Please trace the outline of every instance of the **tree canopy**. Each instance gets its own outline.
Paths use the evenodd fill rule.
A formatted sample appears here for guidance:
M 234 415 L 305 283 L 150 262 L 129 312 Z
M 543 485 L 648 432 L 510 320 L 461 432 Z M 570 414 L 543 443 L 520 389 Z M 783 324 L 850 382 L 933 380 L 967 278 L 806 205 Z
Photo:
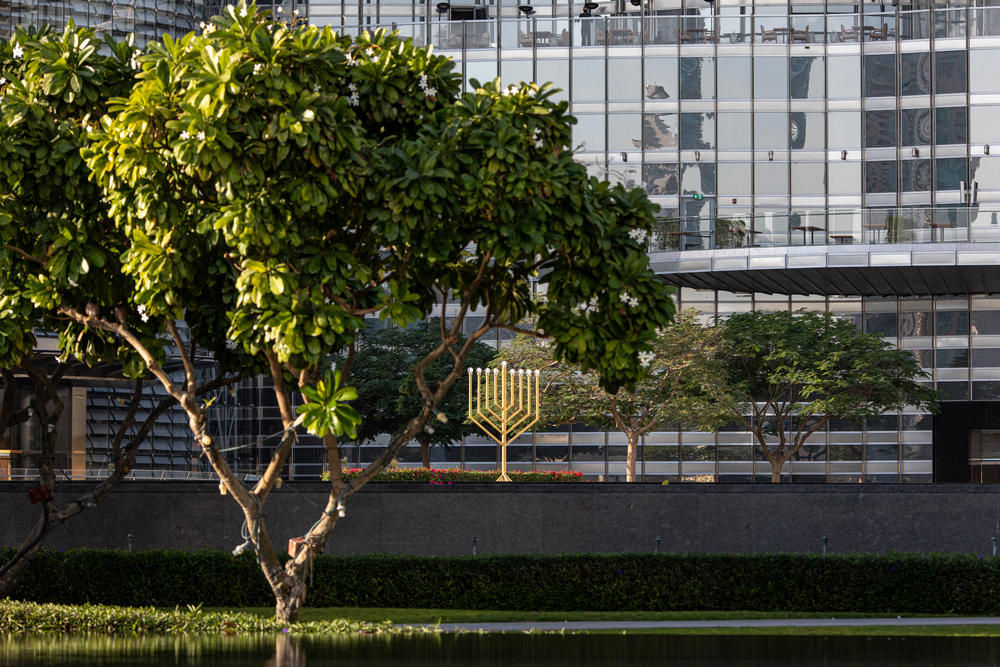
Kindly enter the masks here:
M 689 427 L 712 430 L 731 418 L 732 399 L 725 387 L 724 367 L 721 357 L 721 333 L 717 328 L 700 324 L 694 311 L 679 312 L 672 323 L 659 328 L 649 350 L 642 353 L 640 363 L 646 367 L 646 376 L 631 390 L 623 388 L 613 394 L 602 389 L 593 372 L 582 373 L 573 365 L 556 360 L 549 345 L 522 335 L 501 350 L 493 365 L 505 361 L 512 366 L 543 370 L 542 421 L 545 426 L 582 422 L 601 428 L 621 430 L 627 438 L 626 481 L 635 481 L 638 443 L 645 434 L 667 423 L 679 423 Z
M 515 328 L 528 315 L 538 323 L 532 334 L 552 336 L 556 357 L 595 371 L 609 391 L 632 386 L 644 374 L 638 357 L 673 313 L 668 288 L 651 272 L 643 240 L 653 225 L 654 206 L 640 189 L 630 190 L 591 178 L 570 152 L 572 118 L 549 85 L 485 83 L 462 95 L 453 62 L 383 30 L 353 38 L 312 26 L 288 25 L 242 3 L 229 6 L 200 33 L 152 44 L 140 59 L 136 84 L 112 102 L 79 149 L 108 213 L 72 241 L 60 241 L 58 217 L 39 232 L 53 243 L 36 249 L 31 234 L 18 237 L 27 255 L 24 294 L 35 307 L 54 309 L 66 327 L 111 344 L 126 344 L 187 412 L 192 433 L 227 491 L 241 507 L 262 569 L 276 596 L 278 617 L 294 620 L 304 599 L 312 555 L 320 553 L 349 498 L 417 435 L 463 372 L 465 360 L 478 339 L 493 327 Z M 404 327 L 436 313 L 447 322 L 436 347 L 414 365 L 414 378 L 423 401 L 406 426 L 362 473 L 346 484 L 341 475 L 338 436 L 350 431 L 358 418 L 347 406 L 354 345 L 370 316 Z M 286 431 L 265 472 L 251 488 L 244 487 L 205 428 L 212 407 L 199 399 L 194 348 L 211 350 L 224 369 L 267 369 Z M 304 535 L 304 548 L 282 565 L 260 512 L 279 477 L 303 422 L 323 439 L 332 471 L 326 508 Z M 59 249 L 77 243 L 86 238 L 105 259 L 103 278 L 115 286 L 78 289 L 81 260 Z M 181 380 L 164 371 L 160 362 L 166 344 L 185 367 Z M 452 370 L 436 384 L 428 380 L 427 368 L 450 356 Z M 342 377 L 327 372 L 326 358 L 347 349 Z M 533 280 L 546 284 L 549 300 L 537 305 L 528 298 Z M 472 309 L 480 323 L 463 342 L 459 336 Z M 308 401 L 296 417 L 290 396 L 299 388 Z M 122 289 L 107 296 L 110 309 L 90 297 L 98 289 Z M 110 271 L 111 257 L 121 258 L 121 273 Z
M 827 313 L 779 311 L 739 313 L 726 319 L 723 325 L 727 359 L 727 376 L 731 389 L 740 400 L 735 405 L 734 416 L 744 422 L 753 435 L 760 453 L 772 464 L 772 482 L 780 482 L 782 465 L 801 449 L 811 435 L 822 430 L 833 419 L 856 421 L 911 406 L 921 409 L 936 410 L 937 392 L 920 383 L 927 378 L 911 352 L 898 349 L 878 336 L 861 332 L 850 322 Z

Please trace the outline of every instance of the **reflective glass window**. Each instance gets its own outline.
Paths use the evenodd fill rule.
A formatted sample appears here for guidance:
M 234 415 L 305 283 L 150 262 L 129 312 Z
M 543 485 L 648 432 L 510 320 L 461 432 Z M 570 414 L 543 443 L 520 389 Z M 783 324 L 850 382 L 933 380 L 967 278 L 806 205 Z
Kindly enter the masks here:
M 752 82 L 751 61 L 750 57 L 720 57 L 718 71 L 718 91 L 719 99 L 750 99 L 752 95 Z
M 679 144 L 679 126 L 678 113 L 664 113 L 660 114 L 648 113 L 644 115 L 643 130 L 643 141 L 646 150 L 656 150 L 677 148 Z
M 829 162 L 827 174 L 829 195 L 857 195 L 861 187 L 861 164 L 857 162 L 838 162 Z
M 825 195 L 825 163 L 819 162 L 792 162 L 791 169 L 792 195 Z
M 961 181 L 966 181 L 966 160 L 963 158 L 945 158 L 936 160 L 936 190 L 959 190 Z
M 897 315 L 894 311 L 890 313 L 869 313 L 865 315 L 865 332 L 884 337 L 896 338 L 898 334 L 898 326 Z
M 789 185 L 789 164 L 785 162 L 761 162 L 755 164 L 754 175 L 755 195 L 788 195 Z
M 1000 116 L 1000 106 L 980 106 L 970 106 L 971 123 L 970 138 L 973 143 L 989 143 L 1000 142 L 1000 122 L 996 122 Z
M 884 193 L 896 191 L 896 161 L 867 161 L 865 164 L 865 193 Z
M 998 76 L 998 63 L 1000 63 L 1000 49 L 974 49 L 969 51 L 969 85 L 971 93 L 993 93 L 1000 92 L 1000 76 Z
M 826 139 L 824 114 L 820 112 L 811 113 L 799 112 L 791 112 L 789 118 L 789 144 L 791 149 L 824 150 Z
M 910 160 L 902 161 L 900 165 L 900 169 L 901 191 L 907 192 L 920 191 L 929 191 L 932 185 L 931 166 L 931 160 L 923 159 L 925 160 Z
M 788 114 L 779 112 L 754 113 L 754 142 L 756 150 L 788 150 Z
M 601 59 L 574 59 L 572 63 L 573 73 L 573 86 L 572 95 L 574 102 L 605 101 L 605 61 Z
M 981 368 L 993 368 L 1000 367 L 1000 349 L 994 348 L 976 348 L 971 350 L 971 357 L 972 367 Z
M 642 73 L 642 64 L 639 58 L 608 58 L 608 69 L 609 99 L 616 101 L 638 101 L 641 95 Z
M 682 149 L 695 150 L 715 148 L 715 113 L 682 113 L 680 119 L 681 127 L 680 144 Z
M 890 54 L 864 55 L 864 83 L 864 94 L 868 97 L 896 96 L 896 77 L 895 56 Z
M 896 112 L 892 110 L 865 111 L 865 147 L 891 147 L 896 145 Z
M 860 56 L 854 55 L 846 56 L 829 56 L 827 60 L 828 74 L 827 79 L 830 99 L 857 99 L 861 97 L 860 76 Z
M 930 53 L 902 53 L 900 57 L 900 95 L 913 95 L 930 94 L 931 88 Z
M 533 62 L 530 60 L 518 60 L 508 59 L 501 62 L 500 76 L 505 84 L 516 84 L 522 81 L 534 81 L 534 75 Z M 603 80 L 600 83 L 600 99 L 603 99 Z M 603 61 L 600 61 L 600 72 L 603 73 L 604 68 Z
M 762 57 L 758 56 L 753 59 L 754 81 L 754 98 L 759 99 L 786 99 L 788 95 L 788 65 L 785 57 Z
M 968 335 L 969 329 L 968 310 L 938 310 L 936 314 L 936 325 L 935 329 L 938 336 L 963 336 Z
M 932 323 L 933 319 L 931 311 L 904 311 L 900 313 L 900 335 L 905 336 L 920 337 L 932 335 Z
M 747 151 L 752 149 L 752 135 L 751 124 L 752 114 L 735 112 L 719 112 L 718 117 L 718 149 L 722 151 Z
M 474 79 L 481 83 L 492 81 L 498 74 L 498 67 L 496 61 L 466 61 L 465 65 L 466 69 L 466 79 L 469 83 L 469 90 L 472 90 L 472 80 Z M 568 88 L 568 76 L 566 82 L 561 86 L 564 90 Z M 549 77 L 541 80 L 551 80 Z
M 844 112 L 838 112 L 828 113 L 828 131 L 829 141 L 828 146 L 831 150 L 836 149 L 856 149 L 861 147 L 861 113 L 856 111 Z
M 577 114 L 577 123 L 573 129 L 573 145 L 579 145 L 582 152 L 602 152 L 606 151 L 605 128 L 605 116 L 601 114 Z
M 680 98 L 685 99 L 714 99 L 715 83 L 715 57 L 682 57 L 680 64 Z
M 969 162 L 970 172 L 970 180 L 976 181 L 981 189 L 992 190 L 1000 190 L 1000 156 L 988 157 L 972 157 Z
M 966 93 L 966 56 L 965 51 L 937 51 L 935 55 L 935 69 L 934 86 L 936 94 Z
M 996 335 L 1000 334 L 1000 310 L 977 310 L 972 312 L 972 333 L 982 335 Z
M 968 138 L 968 132 L 967 111 L 965 107 L 937 107 L 935 111 L 935 143 L 939 145 L 948 144 L 959 144 L 966 143 Z
M 608 125 L 609 151 L 632 151 L 641 149 L 640 129 L 641 121 L 641 115 L 637 113 L 613 113 L 608 115 Z
M 820 56 L 809 56 L 805 57 L 795 56 L 790 58 L 789 69 L 789 87 L 791 98 L 796 99 L 824 99 L 825 93 L 825 85 L 824 58 Z
M 678 167 L 677 163 L 646 163 L 643 169 L 643 179 L 646 184 L 646 192 L 651 195 L 678 195 L 679 188 Z
M 697 163 L 688 163 L 682 165 L 681 189 L 681 194 L 715 194 L 716 190 L 716 181 L 715 164 Z
M 900 143 L 904 146 L 916 146 L 927 145 L 931 143 L 932 115 L 929 108 L 923 109 L 904 109 L 900 110 L 901 118 L 901 132 Z
M 677 59 L 673 57 L 649 57 L 645 59 L 645 78 L 644 95 L 646 100 L 662 100 L 671 99 L 676 100 L 678 96 L 678 68 Z
M 751 175 L 752 167 L 751 163 L 739 163 L 719 162 L 717 166 L 718 182 L 718 192 L 721 197 L 732 195 L 745 195 L 751 193 Z
M 936 351 L 936 362 L 937 368 L 967 368 L 969 360 L 969 351 L 966 349 L 940 349 Z

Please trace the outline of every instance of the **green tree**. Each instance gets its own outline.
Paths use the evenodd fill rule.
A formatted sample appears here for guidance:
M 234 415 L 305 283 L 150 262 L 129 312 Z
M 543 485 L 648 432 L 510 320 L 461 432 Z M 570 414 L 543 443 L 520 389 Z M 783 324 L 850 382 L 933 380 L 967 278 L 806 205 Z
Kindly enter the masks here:
M 382 434 L 394 435 L 404 430 L 412 416 L 420 411 L 423 399 L 417 385 L 413 370 L 418 362 L 434 351 L 441 341 L 441 318 L 433 318 L 403 328 L 391 327 L 364 331 L 357 342 L 351 378 L 358 392 L 358 399 L 354 404 L 362 419 L 357 431 L 357 441 L 369 442 Z M 467 407 L 467 376 L 463 375 L 437 405 L 437 420 L 429 423 L 414 437 L 420 446 L 423 467 L 430 468 L 430 445 L 449 445 L 477 430 L 466 421 Z M 424 376 L 429 383 L 437 385 L 453 371 L 454 359 L 449 356 L 437 359 L 425 369 Z M 470 348 L 465 360 L 465 366 L 484 367 L 497 352 L 485 343 L 477 342 Z M 460 335 L 455 345 L 463 345 L 465 337 Z
M 720 357 L 721 333 L 717 328 L 700 325 L 694 310 L 677 313 L 673 322 L 659 329 L 648 350 L 640 353 L 640 363 L 647 367 L 646 376 L 631 389 L 623 388 L 616 393 L 610 393 L 602 388 L 594 372 L 579 373 L 578 367 L 555 360 L 551 347 L 526 336 L 519 336 L 509 345 L 502 348 L 493 365 L 506 361 L 510 366 L 542 370 L 543 387 L 541 424 L 558 425 L 580 421 L 605 429 L 618 429 L 625 434 L 627 442 L 626 481 L 635 482 L 638 444 L 645 434 L 666 422 L 674 422 L 705 430 L 713 430 L 729 419 L 733 400 L 725 390 L 724 366 Z
M 111 312 L 123 321 L 132 320 L 143 336 L 151 336 L 131 301 L 133 284 L 121 273 L 120 253 L 125 247 L 124 238 L 108 236 L 110 225 L 101 189 L 93 182 L 79 152 L 89 142 L 96 119 L 107 111 L 110 98 L 130 91 L 138 65 L 136 51 L 130 42 L 98 41 L 92 30 L 67 26 L 62 32 L 17 30 L 10 40 L 0 42 L 0 339 L 0 373 L 3 379 L 3 396 L 0 402 L 0 431 L 29 420 L 36 422 L 39 479 L 42 487 L 41 515 L 12 558 L 0 568 L 0 598 L 11 591 L 53 527 L 98 503 L 130 470 L 139 447 L 158 417 L 173 403 L 172 399 L 161 400 L 140 420 L 136 412 L 148 392 L 141 380 L 146 368 L 132 349 L 110 334 L 87 329 L 56 314 L 63 298 L 85 303 L 85 310 Z M 131 401 L 111 445 L 112 470 L 107 478 L 72 500 L 54 501 L 56 425 L 64 408 L 58 392 L 61 379 L 75 359 L 92 364 L 122 362 L 126 375 L 135 378 Z M 59 364 L 38 364 L 35 355 L 37 329 L 59 333 Z M 22 384 L 30 387 L 29 408 L 22 407 Z
M 50 262 L 35 269 L 33 303 L 57 303 L 59 315 L 90 331 L 111 333 L 131 347 L 189 416 L 189 427 L 228 494 L 240 505 L 263 573 L 276 597 L 276 616 L 294 621 L 304 600 L 313 555 L 321 553 L 349 498 L 420 433 L 463 371 L 468 352 L 487 331 L 533 317 L 539 334 L 552 336 L 557 357 L 599 372 L 601 383 L 613 392 L 640 379 L 639 355 L 673 312 L 667 287 L 653 274 L 641 240 L 652 226 L 655 206 L 639 191 L 592 180 L 569 150 L 572 120 L 549 86 L 501 87 L 499 80 L 462 95 L 453 62 L 385 31 L 353 38 L 315 27 L 284 25 L 242 3 L 215 17 L 204 33 L 149 46 L 136 86 L 106 114 L 83 154 L 105 196 L 114 224 L 108 238 L 127 238 L 121 269 L 135 285 L 132 297 L 162 336 L 144 340 L 132 323 L 87 310 L 85 299 L 52 277 Z M 379 457 L 348 483 L 341 474 L 338 436 L 353 432 L 359 417 L 348 407 L 352 348 L 370 316 L 404 327 L 438 312 L 448 317 L 437 346 L 413 367 L 421 407 Z M 286 430 L 264 473 L 251 488 L 244 487 L 206 431 L 211 406 L 197 399 L 193 345 L 181 335 L 180 321 L 187 323 L 193 341 L 215 353 L 225 366 L 230 359 L 267 368 Z M 295 557 L 282 564 L 261 512 L 291 453 L 296 431 L 304 422 L 323 439 L 331 469 L 330 495 Z M 180 382 L 162 370 L 158 354 L 166 339 L 185 368 Z M 427 379 L 427 368 L 450 355 L 453 369 L 437 384 Z M 529 300 L 531 280 L 546 282 L 549 300 L 539 306 Z M 325 372 L 328 357 L 349 350 L 339 377 Z M 460 343 L 466 315 L 474 309 L 482 324 Z M 295 415 L 291 394 L 299 388 L 308 401 Z
M 723 324 L 727 358 L 727 376 L 732 391 L 740 398 L 733 415 L 744 423 L 753 436 L 759 450 L 772 466 L 772 483 L 780 482 L 783 465 L 801 449 L 811 435 L 824 429 L 833 418 L 855 421 L 912 406 L 918 409 L 936 411 L 937 392 L 920 384 L 927 378 L 911 352 L 897 349 L 877 335 L 861 333 L 851 322 L 823 313 L 781 311 L 772 313 L 754 312 L 731 315 Z

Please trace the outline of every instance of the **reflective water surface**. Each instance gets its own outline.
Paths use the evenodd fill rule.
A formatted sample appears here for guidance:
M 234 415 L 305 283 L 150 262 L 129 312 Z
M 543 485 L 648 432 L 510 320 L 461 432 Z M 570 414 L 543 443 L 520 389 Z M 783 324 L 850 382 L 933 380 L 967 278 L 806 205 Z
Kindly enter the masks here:
M 940 665 L 1000 665 L 1000 638 L 876 637 L 800 637 L 756 636 L 606 635 L 446 634 L 442 635 L 336 637 L 174 638 L 91 638 L 47 637 L 24 639 L 0 639 L 0 665 L 90 667 L 109 665 L 168 666 L 172 665 L 290 667 L 346 665 L 388 666 L 392 665 L 521 666 L 563 665 L 577 667 L 621 665 L 722 666 L 781 665 L 837 667 L 859 665 L 901 666 Z

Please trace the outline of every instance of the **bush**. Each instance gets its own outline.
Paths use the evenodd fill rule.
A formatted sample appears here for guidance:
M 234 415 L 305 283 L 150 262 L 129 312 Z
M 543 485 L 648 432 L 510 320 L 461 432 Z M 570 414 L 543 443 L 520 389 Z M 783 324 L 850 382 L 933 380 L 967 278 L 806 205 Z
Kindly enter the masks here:
M 276 632 L 295 634 L 311 634 L 376 633 L 396 630 L 387 623 L 358 622 L 341 619 L 326 621 L 286 624 L 277 622 L 271 617 L 266 618 L 238 612 L 203 612 L 199 608 L 160 610 L 150 607 L 120 607 L 93 605 L 60 605 L 0 600 L 0 628 L 11 634 L 38 633 L 94 633 L 110 635 L 219 633 L 232 634 L 252 634 Z
M 455 482 L 495 482 L 501 472 L 497 470 L 477 470 L 413 468 L 387 468 L 379 472 L 371 481 L 378 482 L 424 482 L 432 484 L 449 484 Z M 578 482 L 583 480 L 583 473 L 578 471 L 507 471 L 513 482 Z M 351 480 L 361 472 L 360 468 L 344 470 L 344 480 Z M 329 481 L 329 472 L 322 475 L 323 481 Z
M 407 607 L 530 610 L 728 610 L 951 614 L 1000 614 L 1000 600 L 992 593 L 1000 587 L 1000 559 L 958 555 L 895 554 L 826 556 L 785 554 L 751 555 L 692 554 L 526 555 L 439 557 L 379 555 L 318 557 L 314 562 L 313 580 L 306 603 L 310 606 Z M 252 555 L 235 558 L 223 552 L 131 552 L 76 550 L 64 552 L 45 551 L 35 560 L 15 594 L 18 599 L 46 602 L 167 606 L 198 604 L 215 607 L 271 606 L 274 600 Z M 9 558 L 13 550 L 0 551 L 0 559 Z

